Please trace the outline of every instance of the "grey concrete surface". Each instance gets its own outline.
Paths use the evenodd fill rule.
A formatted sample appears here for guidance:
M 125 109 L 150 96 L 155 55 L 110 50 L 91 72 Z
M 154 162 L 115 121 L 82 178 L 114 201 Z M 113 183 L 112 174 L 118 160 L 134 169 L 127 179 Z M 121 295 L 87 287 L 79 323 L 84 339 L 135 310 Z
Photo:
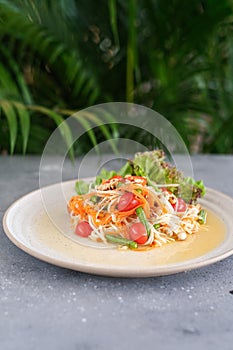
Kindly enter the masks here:
M 1 225 L 0 230 L 0 350 L 54 349 L 59 350 L 120 349 L 190 349 L 218 349 L 227 350 L 233 348 L 233 296 L 230 292 L 233 288 L 233 256 L 205 268 L 170 276 L 140 279 L 109 278 L 85 274 L 60 268 L 43 262 L 34 258 L 17 248 L 8 240 Z M 34 189 L 38 188 L 39 157 L 2 157 L 0 159 L 0 213 L 1 219 L 8 206 L 18 198 Z M 194 172 L 196 179 L 202 178 L 208 186 L 221 191 L 233 197 L 233 156 L 212 156 L 204 155 L 192 157 Z M 54 167 L 51 160 L 51 167 L 47 167 L 48 181 L 53 182 Z M 72 177 L 74 172 L 68 163 L 64 172 L 64 178 Z M 92 176 L 93 164 L 86 168 L 86 176 Z

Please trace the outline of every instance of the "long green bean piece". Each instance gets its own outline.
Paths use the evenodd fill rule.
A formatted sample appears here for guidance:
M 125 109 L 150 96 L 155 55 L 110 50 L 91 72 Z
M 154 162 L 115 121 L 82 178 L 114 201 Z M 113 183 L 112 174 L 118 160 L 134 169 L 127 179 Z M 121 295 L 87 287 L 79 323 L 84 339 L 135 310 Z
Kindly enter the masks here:
M 138 247 L 137 243 L 131 240 L 129 240 L 119 236 L 108 234 L 105 235 L 105 236 L 107 240 L 108 241 L 112 243 L 114 243 L 122 245 L 126 245 L 130 248 L 132 249 L 136 249 Z
M 149 223 L 147 219 L 144 211 L 142 207 L 138 207 L 137 209 L 136 207 L 136 213 L 139 218 L 139 219 L 141 222 L 146 228 L 146 230 L 149 238 L 150 232 L 150 228 Z

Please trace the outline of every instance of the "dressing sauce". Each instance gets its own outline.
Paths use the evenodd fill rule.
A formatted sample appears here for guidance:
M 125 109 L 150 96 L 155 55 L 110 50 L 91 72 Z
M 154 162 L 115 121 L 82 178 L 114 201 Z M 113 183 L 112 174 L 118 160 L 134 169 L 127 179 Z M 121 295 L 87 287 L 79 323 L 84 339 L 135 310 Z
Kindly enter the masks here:
M 182 241 L 178 241 L 167 244 L 159 248 L 155 248 L 157 253 L 156 260 L 159 264 L 170 264 L 184 261 L 196 258 L 202 255 L 206 254 L 211 251 L 217 247 L 223 242 L 226 235 L 226 229 L 225 225 L 222 220 L 218 218 L 215 214 L 208 210 L 207 210 L 207 220 L 205 225 L 200 225 L 200 228 L 198 232 L 188 236 L 186 240 Z
M 213 250 L 223 242 L 226 235 L 226 227 L 222 220 L 209 210 L 207 210 L 207 221 L 205 225 L 201 225 L 198 232 L 190 236 L 184 241 L 177 241 L 149 250 L 136 252 L 132 250 L 106 249 L 91 248 L 86 241 L 88 245 L 82 245 L 69 239 L 56 228 L 46 213 L 44 213 L 34 221 L 34 230 L 36 226 L 35 238 L 31 243 L 35 246 L 43 248 L 44 253 L 67 262 L 72 265 L 80 262 L 86 264 L 99 264 L 109 266 L 138 266 L 142 267 L 158 265 L 167 265 L 182 262 L 199 257 Z M 64 226 L 63 232 L 65 232 L 65 227 L 68 227 L 69 218 L 62 207 L 59 211 L 60 228 L 63 222 Z

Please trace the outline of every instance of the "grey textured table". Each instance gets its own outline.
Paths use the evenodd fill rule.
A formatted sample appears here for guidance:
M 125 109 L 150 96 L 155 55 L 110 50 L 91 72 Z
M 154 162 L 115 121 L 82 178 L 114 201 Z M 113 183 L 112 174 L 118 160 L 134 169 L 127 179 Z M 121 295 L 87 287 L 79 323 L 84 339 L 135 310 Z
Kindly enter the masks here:
M 110 278 L 85 274 L 50 265 L 28 255 L 16 247 L 8 239 L 0 227 L 0 346 L 1 350 L 16 349 L 20 350 L 35 349 L 77 350 L 100 349 L 203 349 L 232 349 L 233 337 L 233 295 L 229 293 L 233 288 L 233 257 L 204 268 L 170 276 L 141 279 Z M 38 177 L 39 157 L 0 157 L 0 212 L 1 218 L 7 208 L 14 200 L 38 187 Z M 208 186 L 233 196 L 233 156 L 207 156 L 192 157 L 195 177 L 203 179 Z M 47 171 L 52 183 L 53 177 L 53 166 Z M 69 166 L 65 176 L 69 179 Z M 86 175 L 92 175 L 89 168 Z

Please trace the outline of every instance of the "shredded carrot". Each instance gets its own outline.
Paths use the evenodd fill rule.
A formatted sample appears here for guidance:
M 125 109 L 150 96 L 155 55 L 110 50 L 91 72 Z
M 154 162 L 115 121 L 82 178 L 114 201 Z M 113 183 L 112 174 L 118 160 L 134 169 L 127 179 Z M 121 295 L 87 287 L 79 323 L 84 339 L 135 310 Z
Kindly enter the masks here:
M 140 207 L 143 205 L 141 204 L 138 205 L 132 209 L 128 211 L 117 212 L 118 217 L 121 218 L 129 216 L 135 213 L 136 208 Z

